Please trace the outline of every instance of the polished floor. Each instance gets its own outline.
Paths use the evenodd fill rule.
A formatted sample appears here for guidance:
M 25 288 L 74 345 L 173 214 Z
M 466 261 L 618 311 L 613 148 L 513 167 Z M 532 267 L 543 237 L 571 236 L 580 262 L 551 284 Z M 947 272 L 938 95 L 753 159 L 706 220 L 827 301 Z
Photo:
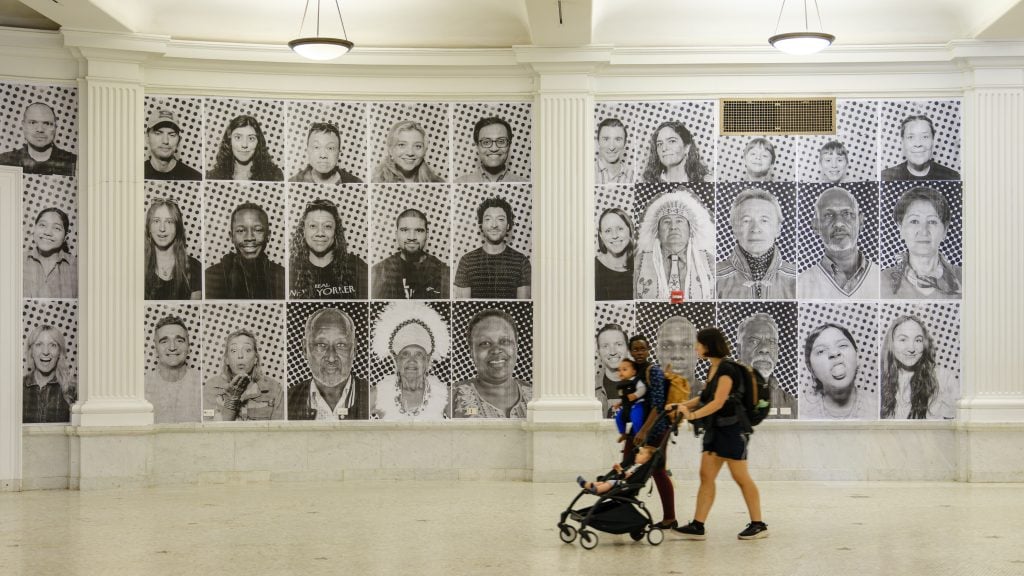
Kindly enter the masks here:
M 593 551 L 560 542 L 555 525 L 559 514 L 577 493 L 575 485 L 498 482 L 371 482 L 207 485 L 94 492 L 56 491 L 0 493 L 0 575 L 219 575 L 472 575 L 655 574 L 704 575 L 1024 575 L 1024 534 L 1024 485 L 921 483 L 768 482 L 760 484 L 770 538 L 740 542 L 735 535 L 747 522 L 739 491 L 724 472 L 704 542 L 684 541 L 670 533 L 659 547 L 603 532 Z M 691 516 L 695 483 L 677 480 L 680 517 Z M 644 499 L 657 510 L 657 496 L 644 493 Z

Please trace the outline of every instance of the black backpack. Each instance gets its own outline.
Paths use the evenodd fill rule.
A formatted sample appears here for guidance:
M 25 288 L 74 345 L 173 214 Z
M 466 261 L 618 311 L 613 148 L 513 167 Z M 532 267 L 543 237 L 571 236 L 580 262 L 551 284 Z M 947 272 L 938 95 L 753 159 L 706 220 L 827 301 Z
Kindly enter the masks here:
M 737 414 L 742 422 L 745 415 L 747 428 L 756 426 L 762 422 L 770 412 L 770 394 L 768 384 L 764 377 L 754 369 L 750 367 L 730 359 L 726 359 L 722 362 L 728 362 L 736 368 L 735 372 L 739 373 L 741 382 L 736 384 L 730 394 L 730 399 L 737 403 Z

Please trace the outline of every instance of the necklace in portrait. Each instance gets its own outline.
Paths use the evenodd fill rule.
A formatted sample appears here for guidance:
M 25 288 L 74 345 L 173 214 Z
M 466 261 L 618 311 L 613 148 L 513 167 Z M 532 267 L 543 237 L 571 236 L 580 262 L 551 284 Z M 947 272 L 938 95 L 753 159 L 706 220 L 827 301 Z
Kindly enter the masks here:
M 396 381 L 397 394 L 396 392 L 395 402 L 401 414 L 407 414 L 411 416 L 416 416 L 420 414 L 426 406 L 430 398 L 431 392 L 429 381 L 425 381 L 423 397 L 419 405 L 413 409 L 408 408 L 405 403 L 402 396 L 401 387 Z

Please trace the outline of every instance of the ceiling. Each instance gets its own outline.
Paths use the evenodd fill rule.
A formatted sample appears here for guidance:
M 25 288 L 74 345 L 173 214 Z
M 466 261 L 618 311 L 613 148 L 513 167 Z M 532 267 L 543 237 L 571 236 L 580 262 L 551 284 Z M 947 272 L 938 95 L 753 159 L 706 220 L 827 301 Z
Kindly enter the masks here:
M 359 47 L 400 48 L 505 48 L 518 45 L 577 46 L 593 44 L 638 47 L 746 47 L 764 45 L 768 36 L 775 32 L 781 0 L 561 0 L 423 0 L 340 0 L 348 37 Z M 281 44 L 300 35 L 300 23 L 307 0 L 0 0 L 0 26 L 52 30 L 60 27 L 169 36 L 174 39 L 234 43 Z M 941 44 L 960 39 L 1024 39 L 1024 0 L 818 0 L 824 30 L 837 36 L 836 46 Z M 787 0 L 779 33 L 803 28 L 802 0 Z M 322 0 L 322 34 L 340 36 L 333 0 Z M 810 1 L 810 29 L 817 29 L 814 0 Z M 301 35 L 312 35 L 314 17 L 309 17 Z

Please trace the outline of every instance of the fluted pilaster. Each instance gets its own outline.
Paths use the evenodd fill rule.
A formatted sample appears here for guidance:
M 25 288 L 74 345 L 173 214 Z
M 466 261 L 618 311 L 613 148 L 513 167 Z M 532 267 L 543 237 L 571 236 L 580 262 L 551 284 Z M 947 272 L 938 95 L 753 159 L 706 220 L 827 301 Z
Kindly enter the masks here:
M 22 374 L 22 308 L 22 231 L 20 225 L 16 225 L 22 213 L 22 174 L 20 168 L 0 167 L 0 214 L 14 215 L 4 220 L 9 224 L 0 231 L 0 270 L 4 271 L 5 279 L 0 285 L 0 329 L 3 333 L 2 340 L 6 345 L 0 346 L 0 373 L 5 374 L 5 379 L 0 384 L 0 492 L 10 490 L 20 490 L 22 474 L 21 465 L 22 416 L 21 379 L 12 376 Z

